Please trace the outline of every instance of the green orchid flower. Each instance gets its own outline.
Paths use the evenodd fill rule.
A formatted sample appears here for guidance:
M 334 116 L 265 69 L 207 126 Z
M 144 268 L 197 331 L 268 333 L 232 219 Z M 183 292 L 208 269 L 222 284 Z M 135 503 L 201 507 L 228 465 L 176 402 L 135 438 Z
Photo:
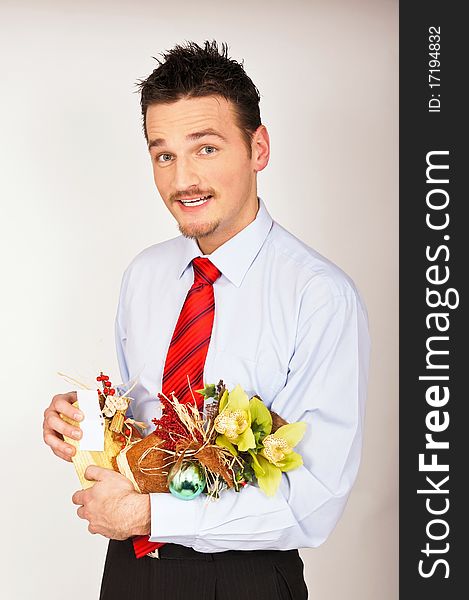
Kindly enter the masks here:
M 281 481 L 281 473 L 293 470 L 304 464 L 301 455 L 293 451 L 293 448 L 300 442 L 304 435 L 306 428 L 306 423 L 302 422 L 288 424 L 281 427 L 273 434 L 267 435 L 262 442 L 263 449 L 257 454 L 251 450 L 250 453 L 252 460 L 252 466 L 258 481 L 259 487 L 263 490 L 266 495 L 271 496 L 275 494 Z
M 304 435 L 306 428 L 306 423 L 302 422 L 283 425 L 273 434 L 266 436 L 263 441 L 263 447 L 261 455 L 282 471 L 289 471 L 298 467 L 303 463 L 301 456 L 292 449 L 300 442 Z
M 272 464 L 260 454 L 256 454 L 250 451 L 250 454 L 252 458 L 252 467 L 256 477 L 260 489 L 268 496 L 273 496 L 276 492 L 280 484 L 282 471 L 279 468 Z
M 228 398 L 229 394 L 228 390 L 225 390 L 221 397 L 219 401 L 219 413 L 221 413 L 224 409 L 225 408 L 228 401 Z
M 217 444 L 227 447 L 233 453 L 232 447 L 228 446 L 227 441 L 232 446 L 236 445 L 238 451 L 242 452 L 256 447 L 256 441 L 251 426 L 251 417 L 249 399 L 247 395 L 239 384 L 230 392 L 225 392 L 220 400 L 219 407 L 219 413 L 215 420 L 214 424 L 215 430 L 222 435 L 217 437 Z

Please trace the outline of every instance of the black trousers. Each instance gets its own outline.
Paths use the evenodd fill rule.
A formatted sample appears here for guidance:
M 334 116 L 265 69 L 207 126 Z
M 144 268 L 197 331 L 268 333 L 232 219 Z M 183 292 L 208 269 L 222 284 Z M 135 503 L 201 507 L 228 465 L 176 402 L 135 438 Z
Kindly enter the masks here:
M 145 557 L 136 560 L 131 539 L 123 541 L 110 540 L 105 563 L 100 595 L 101 600 L 306 600 L 308 595 L 303 573 L 304 566 L 297 550 L 281 551 L 230 551 L 210 554 L 200 553 L 176 544 L 167 544 L 160 549 L 160 559 Z

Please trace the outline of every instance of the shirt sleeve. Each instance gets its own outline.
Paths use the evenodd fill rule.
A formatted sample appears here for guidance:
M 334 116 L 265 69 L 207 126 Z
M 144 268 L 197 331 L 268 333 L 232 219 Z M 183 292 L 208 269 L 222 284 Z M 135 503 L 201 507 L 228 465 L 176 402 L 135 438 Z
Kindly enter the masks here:
M 290 360 L 286 384 L 274 399 L 271 409 L 290 422 L 304 421 L 308 424 L 305 436 L 295 449 L 302 455 L 304 463 L 300 468 L 283 474 L 281 484 L 275 496 L 267 497 L 256 486 L 247 486 L 241 492 L 225 491 L 217 502 L 203 496 L 184 502 L 168 494 L 151 493 L 151 541 L 178 543 L 202 552 L 215 552 L 229 550 L 277 549 L 282 550 L 318 546 L 329 536 L 341 515 L 357 473 L 360 459 L 370 346 L 366 311 L 356 290 L 349 288 L 346 293 L 333 296 L 322 305 L 309 311 L 300 311 L 294 352 Z
M 127 283 L 127 272 L 125 272 L 122 280 L 119 300 L 117 312 L 115 320 L 115 337 L 116 351 L 119 368 L 122 382 L 126 384 L 129 380 L 129 370 L 126 359 L 125 350 L 125 346 L 127 339 L 127 335 L 124 320 L 124 313 L 125 291 Z M 133 417 L 130 405 L 126 412 L 126 417 Z M 117 386 L 119 393 L 125 393 L 125 386 L 121 388 Z

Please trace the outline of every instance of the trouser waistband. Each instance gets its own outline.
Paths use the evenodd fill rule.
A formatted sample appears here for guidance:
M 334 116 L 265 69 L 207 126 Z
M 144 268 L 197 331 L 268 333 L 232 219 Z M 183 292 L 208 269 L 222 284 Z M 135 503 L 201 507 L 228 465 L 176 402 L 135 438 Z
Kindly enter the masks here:
M 280 555 L 283 557 L 298 555 L 298 550 L 232 550 L 214 553 L 210 553 L 198 552 L 192 548 L 183 546 L 178 544 L 167 543 L 158 549 L 158 559 L 183 559 L 209 561 L 229 559 L 239 557 L 252 557 L 252 558 L 264 556 L 265 557 L 277 557 Z

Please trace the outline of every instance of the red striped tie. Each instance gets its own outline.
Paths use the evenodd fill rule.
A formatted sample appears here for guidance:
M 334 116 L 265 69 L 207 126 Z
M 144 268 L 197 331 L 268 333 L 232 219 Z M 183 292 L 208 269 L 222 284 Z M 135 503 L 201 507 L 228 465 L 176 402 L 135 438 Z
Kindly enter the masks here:
M 203 387 L 203 378 L 204 366 L 212 331 L 215 306 L 213 284 L 222 273 L 207 258 L 199 257 L 193 260 L 194 282 L 187 295 L 176 325 L 168 350 L 163 374 L 162 391 L 167 397 L 171 397 L 172 391 L 180 402 L 185 403 L 193 401 L 192 391 Z M 150 542 L 147 536 L 137 536 L 132 539 L 137 559 L 160 547 L 164 543 Z M 203 397 L 197 393 L 198 406 L 202 409 Z

